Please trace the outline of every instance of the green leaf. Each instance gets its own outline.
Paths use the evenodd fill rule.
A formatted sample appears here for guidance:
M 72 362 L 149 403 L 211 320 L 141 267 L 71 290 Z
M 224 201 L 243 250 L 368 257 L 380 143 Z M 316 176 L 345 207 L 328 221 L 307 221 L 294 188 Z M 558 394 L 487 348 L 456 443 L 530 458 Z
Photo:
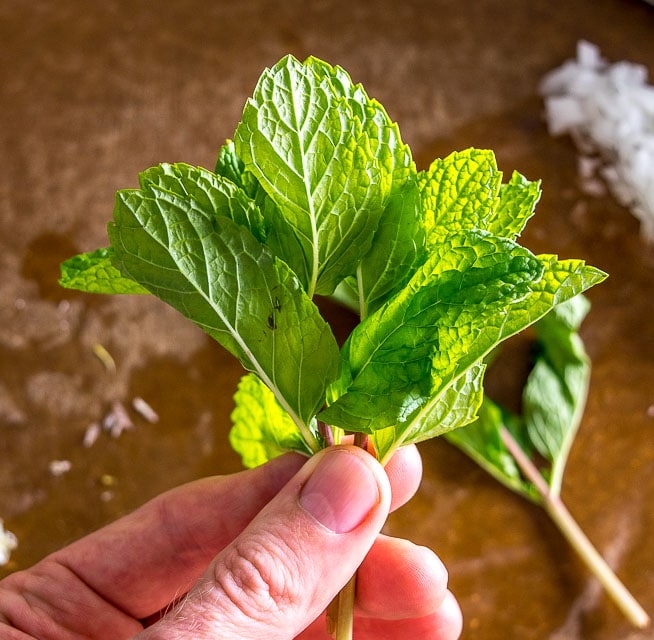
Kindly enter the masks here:
M 383 106 L 376 100 L 370 98 L 361 84 L 354 84 L 346 71 L 339 66 L 333 66 L 311 55 L 303 64 L 312 69 L 318 78 L 329 82 L 336 96 L 345 100 L 352 110 L 352 115 L 360 121 L 365 132 L 368 136 L 375 157 L 392 177 L 391 192 L 401 188 L 407 179 L 416 173 L 415 164 L 412 159 L 410 148 L 402 140 L 398 126 L 390 118 Z
M 244 177 L 245 168 L 242 162 L 238 157 L 235 150 L 235 146 L 232 140 L 228 139 L 220 149 L 216 163 L 214 172 L 218 175 L 226 178 L 243 189 L 251 195 L 248 191 Z
M 461 152 L 455 152 L 443 159 L 436 159 L 426 172 L 419 172 L 418 178 L 424 222 L 429 250 L 452 233 L 467 229 L 487 229 L 494 214 L 494 203 L 500 189 L 502 174 L 498 169 L 493 151 L 469 149 Z
M 490 220 L 487 228 L 489 232 L 497 235 L 514 239 L 518 237 L 535 211 L 535 207 L 541 197 L 540 181 L 529 181 L 518 172 L 514 172 L 509 182 L 501 185 L 498 198 L 494 204 L 493 216 Z
M 149 292 L 135 281 L 123 275 L 112 263 L 113 253 L 112 248 L 101 248 L 94 251 L 77 255 L 67 260 L 61 264 L 61 276 L 59 283 L 62 287 L 92 293 L 117 294 L 148 294 Z
M 441 241 L 449 234 L 464 229 L 483 229 L 495 235 L 516 240 L 531 216 L 540 197 L 540 183 L 529 181 L 517 172 L 513 173 L 509 183 L 502 184 L 502 173 L 498 170 L 494 154 L 488 150 L 469 149 L 464 151 L 452 153 L 444 159 L 435 159 L 428 171 L 418 174 L 418 182 L 421 195 L 421 202 L 429 247 Z
M 259 239 L 263 226 L 263 219 L 258 207 L 240 186 L 232 181 L 203 168 L 180 163 L 172 164 L 163 163 L 139 174 L 139 181 L 142 189 L 153 194 L 162 202 L 168 200 L 177 204 L 181 197 L 190 210 L 196 210 L 205 214 L 222 215 L 247 228 Z
M 410 149 L 401 139 L 399 129 L 379 102 L 370 98 L 360 84 L 353 84 L 348 74 L 341 67 L 333 66 L 311 56 L 305 63 L 313 69 L 318 76 L 330 80 L 337 95 L 345 99 L 352 110 L 353 116 L 361 121 L 364 130 L 369 137 L 373 154 L 392 177 L 389 199 L 385 207 L 371 248 L 361 259 L 353 286 L 359 298 L 360 315 L 364 318 L 402 288 L 418 265 L 419 257 L 424 261 L 424 231 L 418 211 L 418 194 L 415 164 L 412 159 Z
M 392 181 L 388 169 L 375 155 L 373 142 L 348 102 L 337 94 L 329 79 L 288 55 L 271 69 L 263 73 L 252 97 L 247 103 L 235 135 L 236 150 L 246 169 L 254 175 L 282 213 L 267 221 L 271 228 L 266 242 L 297 274 L 311 298 L 314 293 L 329 295 L 341 280 L 354 272 L 361 255 L 368 250 Z
M 432 396 L 422 409 L 412 420 L 402 424 L 375 431 L 371 435 L 379 460 L 384 464 L 399 446 L 421 442 L 444 434 L 467 425 L 477 419 L 477 413 L 483 399 L 483 380 L 485 365 L 477 362 L 461 376 L 444 388 L 439 394 Z
M 497 480 L 513 491 L 539 504 L 541 500 L 538 493 L 532 484 L 524 479 L 513 457 L 503 442 L 500 434 L 502 427 L 507 428 L 514 435 L 520 432 L 522 428 L 518 417 L 506 411 L 485 396 L 479 412 L 478 420 L 461 429 L 446 433 L 444 437 L 472 459 Z
M 392 194 L 384 211 L 370 251 L 363 257 L 357 271 L 356 286 L 359 302 L 360 314 L 363 319 L 378 308 L 404 287 L 420 263 L 425 261 L 425 233 L 418 207 L 419 195 L 416 180 L 411 178 Z
M 509 323 L 506 318 L 511 305 L 525 298 L 540 281 L 543 271 L 540 261 L 527 250 L 506 239 L 494 237 L 484 233 L 471 231 L 448 237 L 446 241 L 436 246 L 424 265 L 417 271 L 402 291 L 354 329 L 343 350 L 353 380 L 347 392 L 320 415 L 324 421 L 350 430 L 369 431 L 399 424 L 411 418 L 412 414 L 480 359 L 499 341 L 523 327 L 518 323 Z
M 158 170 L 151 170 L 142 175 L 142 190 L 124 190 L 117 193 L 113 224 L 109 224 L 109 235 L 121 271 L 195 322 L 239 359 L 247 369 L 255 372 L 268 385 L 310 442 L 315 440 L 308 431 L 309 421 L 324 402 L 326 386 L 337 376 L 339 368 L 338 348 L 329 327 L 306 295 L 292 272 L 253 237 L 249 231 L 232 220 L 231 216 L 241 219 L 240 201 L 224 197 L 211 188 L 214 179 L 227 188 L 233 184 L 215 175 L 198 193 L 189 186 L 184 194 L 177 180 L 169 181 L 168 167 Z
M 497 238 L 481 232 L 468 232 L 453 236 L 435 247 L 427 262 L 416 272 L 403 291 L 355 328 L 342 351 L 350 369 L 352 382 L 346 393 L 320 414 L 320 419 L 346 429 L 366 432 L 400 424 L 412 418 L 426 403 L 503 340 L 532 324 L 552 308 L 604 279 L 605 274 L 579 261 L 560 261 L 554 256 L 536 256 L 506 238 Z
M 308 455 L 312 453 L 303 438 L 301 432 L 267 386 L 255 374 L 249 374 L 242 377 L 234 396 L 235 408 L 231 415 L 233 426 L 229 434 L 229 440 L 233 449 L 241 455 L 244 466 L 250 468 L 258 466 L 288 451 L 295 451 Z
M 220 150 L 216 165 L 215 172 L 239 186 L 253 201 L 258 208 L 256 215 L 250 222 L 249 227 L 251 231 L 259 241 L 265 242 L 271 229 L 267 221 L 281 215 L 278 208 L 264 190 L 253 174 L 246 170 L 242 161 L 237 155 L 233 141 L 227 140 Z
M 556 307 L 536 324 L 539 355 L 525 387 L 523 398 L 523 408 L 526 430 L 532 444 L 539 453 L 552 464 L 549 481 L 552 492 L 556 494 L 560 492 L 563 473 L 570 449 L 583 415 L 590 379 L 590 361 L 585 351 L 583 343 L 577 331 L 589 308 L 589 304 L 585 296 L 577 296 Z
M 559 494 L 566 461 L 584 410 L 590 375 L 590 362 L 586 354 L 578 329 L 589 308 L 588 300 L 582 295 L 576 295 L 555 307 L 535 324 L 537 355 L 523 391 L 522 415 L 517 416 L 485 397 L 478 421 L 455 433 L 446 434 L 447 439 L 465 452 L 503 484 L 537 502 L 541 501 L 538 491 L 531 483 L 523 479 L 511 454 L 502 441 L 500 431 L 504 425 L 529 457 L 536 450 L 550 464 L 550 468 L 539 470 L 547 482 L 553 495 Z

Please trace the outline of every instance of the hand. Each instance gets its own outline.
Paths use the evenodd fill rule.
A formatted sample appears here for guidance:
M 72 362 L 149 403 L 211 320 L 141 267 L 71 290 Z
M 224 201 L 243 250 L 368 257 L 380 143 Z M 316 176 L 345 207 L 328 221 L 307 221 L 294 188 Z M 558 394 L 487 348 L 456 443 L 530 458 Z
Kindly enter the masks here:
M 378 534 L 389 512 L 407 501 L 418 487 L 421 471 L 420 458 L 414 446 L 399 450 L 384 470 L 372 456 L 354 447 L 335 447 L 319 453 L 309 460 L 289 453 L 258 468 L 229 476 L 203 479 L 162 494 L 133 513 L 55 553 L 28 570 L 17 572 L 0 581 L 0 636 L 7 640 L 89 638 L 95 640 L 137 638 L 141 640 L 190 640 L 215 639 L 318 640 L 327 638 L 324 615 L 325 606 L 358 568 L 355 629 L 356 640 L 414 639 L 455 640 L 461 631 L 461 612 L 446 586 L 447 574 L 440 560 L 428 549 Z

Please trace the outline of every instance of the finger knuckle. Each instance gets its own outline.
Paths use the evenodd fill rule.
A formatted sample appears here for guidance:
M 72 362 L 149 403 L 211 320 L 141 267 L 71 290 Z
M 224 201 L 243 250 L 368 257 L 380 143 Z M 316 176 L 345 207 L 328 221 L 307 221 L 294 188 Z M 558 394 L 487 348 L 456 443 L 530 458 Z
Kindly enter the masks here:
M 272 615 L 283 614 L 301 601 L 301 575 L 295 560 L 295 553 L 281 540 L 268 540 L 261 537 L 248 539 L 246 544 L 235 543 L 217 566 L 215 579 L 217 588 L 228 597 L 235 608 L 248 619 L 269 620 Z

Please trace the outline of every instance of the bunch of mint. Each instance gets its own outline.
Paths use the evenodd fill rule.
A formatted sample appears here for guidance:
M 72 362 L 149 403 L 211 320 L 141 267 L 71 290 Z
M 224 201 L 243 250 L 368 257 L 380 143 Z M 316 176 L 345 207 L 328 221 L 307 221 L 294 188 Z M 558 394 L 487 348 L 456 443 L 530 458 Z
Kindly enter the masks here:
M 579 261 L 534 254 L 515 242 L 539 199 L 539 185 L 516 173 L 504 184 L 492 152 L 472 149 L 435 160 L 428 170 L 418 172 L 408 147 L 384 109 L 342 70 L 312 57 L 301 63 L 290 55 L 263 73 L 232 139 L 221 148 L 214 171 L 182 164 L 163 164 L 140 173 L 140 189 L 118 190 L 109 236 L 111 247 L 74 257 L 62 265 L 63 286 L 102 293 L 152 293 L 183 313 L 238 358 L 249 373 L 238 387 L 231 440 L 248 465 L 256 465 L 288 449 L 310 454 L 350 432 L 368 433 L 380 461 L 386 461 L 398 446 L 439 435 L 474 421 L 483 398 L 484 358 L 498 343 L 538 320 L 556 306 L 601 281 L 606 274 Z M 316 303 L 318 296 L 335 296 L 357 309 L 361 320 L 340 350 Z
M 214 171 L 184 164 L 162 164 L 140 173 L 138 189 L 118 190 L 108 233 L 111 246 L 71 258 L 62 265 L 62 286 L 98 293 L 153 294 L 185 315 L 236 357 L 247 371 L 237 389 L 230 441 L 247 466 L 256 466 L 288 450 L 310 455 L 353 432 L 384 464 L 398 447 L 444 434 L 506 485 L 542 505 L 635 625 L 642 626 L 649 620 L 578 529 L 559 499 L 563 468 L 583 410 L 590 366 L 577 331 L 588 307 L 582 293 L 607 275 L 579 260 L 559 260 L 555 255 L 536 255 L 516 242 L 540 198 L 540 185 L 515 172 L 505 183 L 491 151 L 470 149 L 435 160 L 427 170 L 417 170 L 410 151 L 383 107 L 344 71 L 312 56 L 302 63 L 288 55 L 263 73 L 231 140 L 220 149 Z M 524 415 L 512 415 L 484 396 L 483 383 L 488 357 L 501 342 L 534 323 L 542 351 L 526 386 Z M 340 348 L 320 309 L 320 298 L 328 296 L 356 311 L 360 321 Z M 351 639 L 354 591 L 352 581 L 338 598 L 334 621 L 337 640 Z M 551 468 L 537 469 L 530 457 L 536 451 Z

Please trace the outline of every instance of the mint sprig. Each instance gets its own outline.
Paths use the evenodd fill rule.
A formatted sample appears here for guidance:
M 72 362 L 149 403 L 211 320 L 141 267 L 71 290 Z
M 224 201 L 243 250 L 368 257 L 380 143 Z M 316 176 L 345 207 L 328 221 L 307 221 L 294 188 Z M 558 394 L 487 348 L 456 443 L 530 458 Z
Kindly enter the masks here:
M 561 499 L 562 478 L 572 443 L 579 427 L 585 407 L 590 381 L 591 364 L 579 332 L 580 326 L 591 305 L 585 296 L 579 295 L 555 307 L 534 325 L 536 356 L 522 393 L 522 410 L 518 415 L 484 396 L 477 420 L 464 429 L 447 433 L 446 438 L 508 488 L 542 507 L 581 559 L 596 577 L 625 616 L 635 627 L 644 628 L 651 622 L 649 616 L 611 569 L 576 522 Z
M 312 57 L 302 62 L 288 55 L 263 73 L 231 139 L 220 150 L 214 171 L 182 164 L 163 164 L 141 173 L 139 189 L 119 190 L 109 231 L 110 248 L 74 257 L 62 265 L 62 286 L 104 293 L 150 292 L 183 313 L 237 358 L 249 373 L 239 386 L 230 441 L 249 466 L 259 464 L 290 449 L 308 454 L 339 440 L 345 432 L 367 433 L 382 463 L 401 445 L 440 435 L 475 421 L 483 396 L 484 357 L 501 342 L 607 277 L 603 272 L 580 261 L 535 255 L 516 241 L 540 197 L 540 186 L 515 172 L 505 185 L 492 152 L 470 149 L 436 160 L 427 171 L 418 171 L 397 127 L 381 105 L 342 69 Z M 317 295 L 338 297 L 358 311 L 361 320 L 340 350 L 316 303 Z M 351 618 L 351 609 L 340 614 L 339 639 L 349 637 L 342 619 Z

